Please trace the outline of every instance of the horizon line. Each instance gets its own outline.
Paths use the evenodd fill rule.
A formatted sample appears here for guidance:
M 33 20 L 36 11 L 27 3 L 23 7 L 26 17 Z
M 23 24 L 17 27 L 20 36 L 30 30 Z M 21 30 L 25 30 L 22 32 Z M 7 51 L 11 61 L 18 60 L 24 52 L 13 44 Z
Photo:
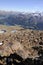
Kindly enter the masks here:
M 0 9 L 1 12 L 19 12 L 30 13 L 38 13 L 36 12 L 41 13 L 43 12 L 43 11 L 37 11 L 39 10 L 35 11 L 25 11 L 13 10 L 2 10 Z

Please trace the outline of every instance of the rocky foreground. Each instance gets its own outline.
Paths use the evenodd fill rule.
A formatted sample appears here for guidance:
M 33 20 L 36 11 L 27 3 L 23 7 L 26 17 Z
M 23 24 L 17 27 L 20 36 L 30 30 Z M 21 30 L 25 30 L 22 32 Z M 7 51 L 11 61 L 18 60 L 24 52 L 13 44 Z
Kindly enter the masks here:
M 39 31 L 26 29 L 16 29 L 15 33 L 14 31 L 12 33 L 11 30 L 8 32 L 6 32 L 2 34 L 0 34 L 0 43 L 2 43 L 2 45 L 0 45 L 0 65 L 39 65 L 37 64 L 42 65 L 43 65 L 43 31 Z M 12 29 L 14 30 L 14 28 Z M 8 30 L 8 29 L 7 28 L 7 30 Z

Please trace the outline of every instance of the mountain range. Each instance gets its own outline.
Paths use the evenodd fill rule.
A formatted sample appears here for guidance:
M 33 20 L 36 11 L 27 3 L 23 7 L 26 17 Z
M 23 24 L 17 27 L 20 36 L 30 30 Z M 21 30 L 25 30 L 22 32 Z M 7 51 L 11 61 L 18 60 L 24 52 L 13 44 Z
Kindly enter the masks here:
M 36 12 L 34 13 L 30 13 L 18 12 L 14 12 L 10 11 L 12 12 L 0 11 L 0 25 L 5 25 L 9 26 L 20 25 L 20 26 L 25 28 L 38 30 L 43 30 L 43 12 L 41 13 Z

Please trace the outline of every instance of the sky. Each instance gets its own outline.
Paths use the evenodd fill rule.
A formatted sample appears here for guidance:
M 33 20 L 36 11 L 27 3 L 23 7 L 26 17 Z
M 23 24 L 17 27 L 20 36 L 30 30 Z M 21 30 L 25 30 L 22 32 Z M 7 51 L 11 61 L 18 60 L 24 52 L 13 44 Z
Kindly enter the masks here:
M 27 12 L 30 12 L 41 11 L 39 12 L 43 11 L 43 0 L 0 0 L 0 10 L 13 11 L 19 11 L 23 12 L 21 11 L 25 12 L 23 11 Z

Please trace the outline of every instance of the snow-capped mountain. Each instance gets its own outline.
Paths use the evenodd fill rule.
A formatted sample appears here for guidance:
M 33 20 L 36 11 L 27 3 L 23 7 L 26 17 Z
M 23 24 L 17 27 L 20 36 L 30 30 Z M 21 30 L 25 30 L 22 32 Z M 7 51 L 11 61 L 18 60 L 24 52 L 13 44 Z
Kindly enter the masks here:
M 35 29 L 38 30 L 36 29 L 40 30 L 43 30 L 43 12 L 41 13 L 29 13 L 17 12 L 12 12 L 0 11 L 0 24 L 7 25 L 14 25 L 12 26 L 16 25 L 14 24 L 19 25 L 25 28 Z

